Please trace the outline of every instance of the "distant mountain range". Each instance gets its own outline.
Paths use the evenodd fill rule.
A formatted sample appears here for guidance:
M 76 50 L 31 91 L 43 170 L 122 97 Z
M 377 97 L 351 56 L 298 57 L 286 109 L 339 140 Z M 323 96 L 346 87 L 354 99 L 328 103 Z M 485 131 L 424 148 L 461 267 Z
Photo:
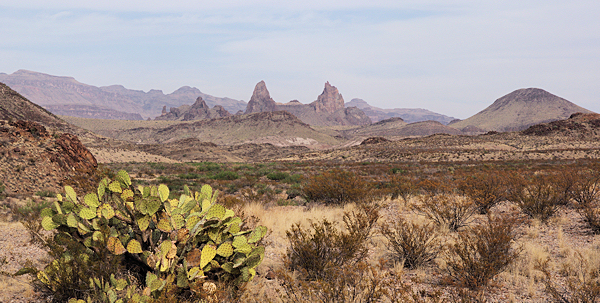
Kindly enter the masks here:
M 362 110 L 371 119 L 373 123 L 390 118 L 398 117 L 402 118 L 404 122 L 409 123 L 431 120 L 432 121 L 437 121 L 443 124 L 447 124 L 457 118 L 455 118 L 440 114 L 425 109 L 415 108 L 404 108 L 384 109 L 372 106 L 362 99 L 355 98 L 345 104 L 347 108 L 353 106 Z
M 220 106 L 231 114 L 244 113 L 248 108 L 248 103 L 240 100 L 212 96 L 204 93 L 195 87 L 184 86 L 169 94 L 165 94 L 159 90 L 151 90 L 147 92 L 128 89 L 120 85 L 97 87 L 79 82 L 71 77 L 55 76 L 27 70 L 20 70 L 10 74 L 0 73 L 0 82 L 5 83 L 31 101 L 47 109 L 51 112 L 60 115 L 87 118 L 137 120 L 157 117 L 163 115 L 163 108 L 167 114 L 171 108 L 180 108 L 179 112 L 188 109 L 200 96 L 209 108 Z M 295 100 L 287 103 L 277 103 L 277 110 L 286 110 L 297 116 L 305 123 L 323 125 L 348 124 L 347 117 L 354 121 L 349 124 L 365 124 L 367 116 L 374 122 L 393 117 L 402 117 L 407 123 L 429 120 L 438 121 L 445 124 L 455 119 L 423 109 L 383 109 L 371 106 L 361 99 L 354 99 L 344 104 L 341 96 L 334 87 L 325 88 L 323 98 L 333 102 L 324 102 L 331 107 L 316 107 L 316 101 L 310 104 L 303 104 Z M 359 111 L 348 109 L 353 107 L 360 109 L 367 115 L 364 116 Z M 342 106 L 334 102 L 342 99 Z M 249 112 L 258 112 L 254 108 Z M 212 116 L 207 114 L 198 116 Z

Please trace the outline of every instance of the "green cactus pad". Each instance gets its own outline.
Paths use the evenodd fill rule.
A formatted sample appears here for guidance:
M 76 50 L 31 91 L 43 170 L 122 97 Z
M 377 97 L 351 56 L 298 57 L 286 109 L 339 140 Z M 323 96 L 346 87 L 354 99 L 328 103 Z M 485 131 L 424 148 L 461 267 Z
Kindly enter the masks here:
M 148 227 L 150 222 L 150 216 L 146 215 L 142 217 L 139 217 L 137 220 L 138 227 L 139 227 L 141 231 L 145 231 Z
M 248 243 L 255 243 L 259 241 L 265 236 L 267 232 L 267 228 L 264 226 L 259 226 L 255 228 L 249 236 L 248 239 Z
M 108 185 L 108 178 L 103 178 L 99 184 L 98 189 L 98 196 L 101 200 L 104 195 L 106 188 Z
M 97 208 L 100 204 L 98 197 L 95 193 L 90 193 L 84 196 L 84 200 L 85 204 L 92 208 Z
M 181 207 L 182 211 L 182 213 L 187 213 L 191 211 L 196 205 L 197 207 L 197 201 L 190 199 L 190 200 L 185 202 L 185 204 Z
M 226 208 L 219 204 L 214 204 L 208 211 L 207 216 L 206 214 L 206 219 L 210 219 L 214 218 L 221 219 L 225 216 Z
M 247 254 L 251 253 L 253 247 L 248 244 L 237 247 L 237 248 L 233 251 L 238 252 L 245 254 Z
M 55 201 L 54 204 L 56 210 L 58 214 L 62 214 L 63 212 L 61 207 L 58 201 Z
M 181 229 L 185 224 L 185 220 L 183 216 L 179 214 L 176 214 L 171 217 L 173 228 L 177 230 Z
M 169 240 L 165 240 L 159 245 L 160 255 L 162 257 L 167 255 L 171 249 L 172 245 L 172 242 Z
M 90 230 L 87 226 L 80 222 L 78 222 L 77 229 L 78 227 L 78 232 L 83 235 L 84 235 L 90 232 Z
M 230 257 L 233 253 L 233 247 L 231 243 L 232 242 L 225 242 L 219 246 L 216 252 L 218 255 L 228 258 L 226 257 Z
M 127 251 L 132 254 L 138 254 L 143 252 L 141 246 L 140 242 L 134 239 L 130 240 L 127 246 Z
M 67 197 L 68 198 L 73 202 L 77 202 L 76 195 L 76 194 L 73 188 L 72 187 L 67 185 L 67 186 L 63 187 L 65 188 L 65 193 Z
M 204 276 L 204 274 L 202 270 L 198 267 L 192 267 L 188 272 L 188 278 L 189 280 L 193 280 L 195 278 Z
M 158 188 L 159 195 L 161 202 L 163 202 L 167 200 L 169 196 L 169 189 L 166 185 L 162 184 L 160 184 Z
M 161 205 L 161 201 L 155 197 L 151 197 L 153 198 L 148 198 L 146 204 L 147 214 L 152 215 L 153 215 L 159 210 Z
M 125 170 L 120 170 L 117 174 L 116 178 L 120 181 L 127 187 L 131 186 L 132 183 L 131 182 L 130 176 L 128 174 Z
M 84 207 L 83 209 L 82 207 L 79 213 L 79 217 L 80 217 L 83 219 L 90 220 L 96 217 L 97 213 L 95 208 L 88 208 Z
M 248 244 L 246 237 L 242 235 L 243 236 L 236 236 L 233 241 L 233 247 L 237 248 L 248 245 L 247 242 Z
M 216 252 L 215 248 L 208 244 L 203 247 L 202 251 L 200 264 L 200 268 L 204 268 L 207 264 L 209 264 L 212 259 L 216 256 Z
M 42 222 L 42 226 L 46 231 L 52 230 L 58 227 L 59 225 L 52 220 L 52 217 L 43 217 Z
M 70 213 L 67 217 L 67 226 L 74 228 L 76 228 L 78 223 L 78 222 L 74 213 Z
M 223 219 L 234 217 L 235 214 L 233 210 L 229 209 L 226 209 L 225 215 L 224 215 Z
M 109 190 L 113 192 L 120 193 L 122 192 L 122 188 L 120 183 L 117 181 L 112 181 L 108 186 Z
M 134 197 L 134 192 L 130 189 L 128 188 L 124 190 L 123 191 L 121 194 L 121 199 L 124 201 L 126 201 Z
M 261 257 L 258 255 L 251 255 L 246 259 L 245 264 L 248 268 L 253 268 L 257 266 L 261 263 Z
M 50 208 L 44 208 L 40 213 L 40 215 L 42 218 L 45 217 L 51 217 L 56 213 Z
M 244 282 L 248 282 L 250 277 L 250 275 L 249 271 L 247 267 L 245 267 L 241 269 L 241 280 Z
M 207 199 L 203 199 L 202 202 L 201 207 L 202 205 L 202 212 L 207 212 L 210 207 L 213 204 Z
M 62 209 L 66 212 L 64 213 L 68 213 L 72 212 L 75 207 L 75 204 L 73 202 L 69 201 L 64 201 L 62 204 Z
M 99 209 L 102 216 L 108 220 L 109 220 L 115 216 L 115 214 L 114 210 L 111 205 L 104 203 Z
M 186 227 L 190 230 L 192 230 L 197 223 L 201 221 L 200 217 L 199 217 L 195 215 L 189 215 L 186 221 Z
M 103 238 L 103 234 L 99 231 L 95 231 L 92 235 L 92 240 L 97 241 L 101 241 Z
M 172 231 L 172 228 L 170 223 L 168 219 L 160 219 L 160 220 L 157 225 L 157 228 L 164 232 L 168 232 Z

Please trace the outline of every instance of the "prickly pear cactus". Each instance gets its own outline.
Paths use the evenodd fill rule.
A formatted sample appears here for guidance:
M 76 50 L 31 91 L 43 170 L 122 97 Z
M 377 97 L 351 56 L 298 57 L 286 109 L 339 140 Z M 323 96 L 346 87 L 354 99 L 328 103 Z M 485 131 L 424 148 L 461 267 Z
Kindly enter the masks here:
M 217 193 L 208 185 L 204 185 L 199 192 L 193 192 L 186 186 L 179 199 L 169 199 L 170 192 L 166 185 L 133 187 L 129 175 L 123 170 L 117 173 L 115 180 L 105 178 L 100 182 L 97 191 L 78 197 L 72 187 L 66 186 L 64 196 L 58 194 L 58 200 L 53 207 L 42 210 L 42 227 L 47 230 L 56 230 L 82 242 L 93 253 L 96 247 L 105 247 L 114 255 L 127 254 L 129 258 L 147 265 L 144 294 L 156 297 L 170 282 L 181 288 L 187 288 L 203 279 L 229 281 L 235 284 L 250 281 L 256 274 L 256 268 L 264 258 L 264 247 L 256 244 L 266 235 L 267 227 L 259 226 L 252 230 L 244 230 L 242 220 L 232 211 L 216 203 Z M 97 283 L 103 287 L 109 301 L 115 302 L 114 289 L 105 284 Z M 45 274 L 41 270 L 37 275 L 43 283 Z M 122 290 L 125 286 L 119 280 L 118 289 Z

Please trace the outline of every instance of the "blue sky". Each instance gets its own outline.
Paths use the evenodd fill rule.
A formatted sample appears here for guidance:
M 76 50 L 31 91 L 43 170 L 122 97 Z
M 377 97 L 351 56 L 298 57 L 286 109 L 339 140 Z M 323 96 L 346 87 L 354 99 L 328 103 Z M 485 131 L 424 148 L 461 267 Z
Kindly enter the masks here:
M 600 113 L 600 1 L 512 1 L 429 0 L 417 1 L 248 1 L 229 0 L 206 4 L 201 1 L 85 1 L 63 0 L 51 1 L 0 1 L 0 72 L 11 73 L 21 68 L 54 75 L 71 76 L 81 82 L 98 86 L 121 84 L 128 88 L 142 90 L 159 89 L 169 93 L 184 85 L 193 86 L 210 95 L 248 100 L 256 83 L 264 79 L 272 96 L 278 103 L 296 99 L 306 104 L 314 101 L 327 81 L 338 88 L 347 101 L 360 97 L 375 106 L 386 108 L 423 108 L 459 118 L 467 118 L 488 106 L 496 99 L 519 88 L 538 87 Z

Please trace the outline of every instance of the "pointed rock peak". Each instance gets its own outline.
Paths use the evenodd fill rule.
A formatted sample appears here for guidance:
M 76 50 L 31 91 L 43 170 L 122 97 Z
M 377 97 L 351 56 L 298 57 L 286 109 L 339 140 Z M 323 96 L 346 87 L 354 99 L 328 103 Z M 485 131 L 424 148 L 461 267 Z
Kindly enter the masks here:
M 320 95 L 315 103 L 315 108 L 317 112 L 322 112 L 333 113 L 338 110 L 344 109 L 345 105 L 343 98 L 336 87 L 329 84 L 330 83 L 326 81 L 324 90 L 322 94 Z
M 277 106 L 275 101 L 271 98 L 264 81 L 260 81 L 255 87 L 253 94 L 247 106 L 245 114 L 260 112 L 268 112 L 277 110 Z
M 195 102 L 195 103 L 190 107 L 195 109 L 198 108 L 204 108 L 208 110 L 209 108 L 205 101 L 201 98 L 203 97 L 198 97 Z

